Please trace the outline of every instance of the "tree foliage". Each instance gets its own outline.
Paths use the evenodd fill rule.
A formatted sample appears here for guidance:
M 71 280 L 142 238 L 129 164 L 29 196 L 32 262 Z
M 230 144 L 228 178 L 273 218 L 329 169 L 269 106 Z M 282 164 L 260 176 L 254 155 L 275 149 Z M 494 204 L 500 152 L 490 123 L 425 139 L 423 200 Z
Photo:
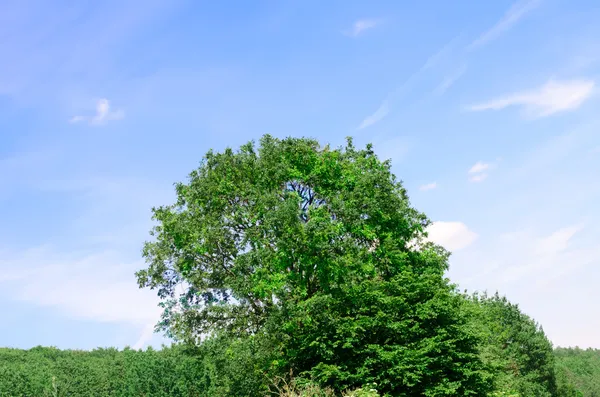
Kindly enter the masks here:
M 497 293 L 491 297 L 486 294 L 475 294 L 466 298 L 471 302 L 473 311 L 471 316 L 482 336 L 480 349 L 483 361 L 490 370 L 494 380 L 496 390 L 517 393 L 521 396 L 557 396 L 557 389 L 553 349 L 541 326 L 521 311 L 519 307 Z
M 568 396 L 600 397 L 600 350 L 596 349 L 581 349 L 576 347 L 574 348 L 559 348 L 555 349 L 557 379 L 561 395 Z
M 88 351 L 60 350 L 50 347 L 37 347 L 29 350 L 11 349 L 0 349 L 0 397 L 24 396 L 33 397 L 51 396 L 136 397 L 140 396 L 175 397 L 266 396 L 268 381 L 256 367 L 261 361 L 260 350 L 248 340 L 235 342 L 221 339 L 211 339 L 189 351 L 186 346 L 176 345 L 156 350 L 149 348 L 145 351 L 128 349 L 118 350 L 113 348 Z
M 344 148 L 332 149 L 309 139 L 277 139 L 265 135 L 257 148 L 250 142 L 236 151 L 208 152 L 199 168 L 191 173 L 188 183 L 176 184 L 177 203 L 154 209 L 154 241 L 147 243 L 143 251 L 149 267 L 138 272 L 139 285 L 157 289 L 165 304 L 162 328 L 181 341 L 196 342 L 204 335 L 223 333 L 242 337 L 264 335 L 278 340 L 280 356 L 275 366 L 295 369 L 339 390 L 365 382 L 377 382 L 383 391 L 399 395 L 484 395 L 486 388 L 477 354 L 477 340 L 467 320 L 461 316 L 460 299 L 444 276 L 449 255 L 439 247 L 423 241 L 427 218 L 411 206 L 405 190 L 390 171 L 390 163 L 380 161 L 370 147 L 358 151 L 349 140 Z M 176 287 L 182 287 L 184 292 L 178 296 Z

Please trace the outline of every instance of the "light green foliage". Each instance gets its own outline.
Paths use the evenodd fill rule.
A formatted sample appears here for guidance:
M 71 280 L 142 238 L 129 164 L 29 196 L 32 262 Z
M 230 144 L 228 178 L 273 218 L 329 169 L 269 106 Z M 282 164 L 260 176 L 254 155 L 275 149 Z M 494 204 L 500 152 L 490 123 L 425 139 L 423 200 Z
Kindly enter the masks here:
M 309 139 L 277 139 L 265 135 L 257 148 L 251 142 L 236 152 L 208 153 L 198 169 L 191 173 L 189 182 L 177 184 L 177 204 L 154 209 L 154 241 L 147 243 L 143 252 L 149 267 L 137 273 L 140 286 L 155 288 L 164 300 L 163 330 L 180 340 L 196 343 L 202 334 L 224 333 L 242 337 L 253 335 L 279 341 L 274 370 L 287 371 L 288 367 L 338 391 L 376 381 L 382 392 L 397 395 L 485 395 L 487 388 L 477 353 L 477 339 L 461 312 L 462 299 L 444 277 L 448 255 L 443 249 L 423 240 L 427 217 L 410 206 L 405 190 L 390 172 L 390 163 L 380 161 L 369 147 L 358 151 L 349 140 L 345 148 L 331 149 Z M 186 290 L 182 296 L 175 296 L 175 287 L 184 283 Z
M 0 349 L 0 396 L 65 396 L 69 395 L 86 396 L 140 396 L 144 395 L 163 396 L 200 396 L 198 388 L 204 386 L 198 381 L 197 376 L 202 368 L 194 357 L 182 355 L 180 349 L 168 349 L 158 352 L 150 349 L 144 352 L 131 350 L 118 351 L 114 349 L 97 349 L 90 352 L 78 351 L 62 351 L 52 348 L 37 347 L 26 351 L 13 349 Z
M 482 336 L 481 353 L 482 359 L 490 371 L 493 377 L 496 390 L 508 395 L 513 394 L 524 396 L 553 396 L 557 395 L 552 344 L 547 338 L 541 327 L 521 311 L 518 306 L 509 302 L 505 297 L 501 297 L 497 294 L 490 296 L 476 294 L 467 298 L 471 300 L 472 319 Z
M 98 349 L 88 352 L 39 347 L 28 350 L 0 349 L 0 397 L 26 396 L 88 396 L 92 397 L 117 396 L 211 397 L 232 396 L 261 396 L 262 384 L 266 382 L 261 374 L 256 372 L 251 364 L 259 361 L 249 341 L 238 343 L 219 340 L 211 340 L 191 352 L 182 346 L 166 347 L 158 351 L 149 348 L 145 351 L 106 349 Z
M 566 348 L 557 348 L 555 351 L 558 385 L 563 396 L 574 397 L 582 396 L 585 397 L 600 397 L 600 350 L 594 349 Z

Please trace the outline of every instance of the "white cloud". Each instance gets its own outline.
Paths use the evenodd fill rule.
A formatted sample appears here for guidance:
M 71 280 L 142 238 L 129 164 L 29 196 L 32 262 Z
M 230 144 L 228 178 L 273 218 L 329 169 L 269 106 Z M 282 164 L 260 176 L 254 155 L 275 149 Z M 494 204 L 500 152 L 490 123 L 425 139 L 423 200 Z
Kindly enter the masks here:
M 142 262 L 129 263 L 121 261 L 113 252 L 105 252 L 94 254 L 84 254 L 60 255 L 50 246 L 43 246 L 18 253 L 9 255 L 5 254 L 0 257 L 0 268 L 2 272 L 0 282 L 4 291 L 8 291 L 13 299 L 39 306 L 54 308 L 68 316 L 100 322 L 128 324 L 138 326 L 145 326 L 150 322 L 158 322 L 161 310 L 157 305 L 158 299 L 153 291 L 138 289 L 133 273 L 144 267 Z
M 533 254 L 538 257 L 558 254 L 564 251 L 568 248 L 569 241 L 579 232 L 583 229 L 583 224 L 578 224 L 562 228 L 547 236 L 538 239 L 533 246 Z
M 368 30 L 376 27 L 381 24 L 381 21 L 377 19 L 361 19 L 356 21 L 353 25 L 352 30 L 346 33 L 348 36 L 356 37 Z
M 421 191 L 425 191 L 432 190 L 438 187 L 436 182 L 432 182 L 432 183 L 425 184 L 420 186 L 419 188 Z
M 527 14 L 536 8 L 541 4 L 541 0 L 522 0 L 513 4 L 501 19 L 491 28 L 482 34 L 467 47 L 467 50 L 472 50 L 482 46 L 495 39 L 510 28 Z
M 362 129 L 370 126 L 382 120 L 389 112 L 389 107 L 387 99 L 380 106 L 373 114 L 365 118 L 357 129 Z
M 490 168 L 490 164 L 479 161 L 470 168 L 468 172 L 470 174 L 475 174 L 480 173 L 489 169 Z
M 69 120 L 70 123 L 76 123 L 86 121 L 93 125 L 99 125 L 111 120 L 119 120 L 124 118 L 124 114 L 123 110 L 111 110 L 110 100 L 103 98 L 97 101 L 96 106 L 96 111 L 95 115 L 91 116 L 76 115 Z
M 468 109 L 472 111 L 495 110 L 499 110 L 511 106 L 521 106 L 524 110 L 527 116 L 536 118 L 549 116 L 553 114 L 576 109 L 584 103 L 591 95 L 595 86 L 595 82 L 590 80 L 579 80 L 557 81 L 551 80 L 537 89 L 512 94 L 483 103 L 471 106 Z
M 485 171 L 489 171 L 493 166 L 492 164 L 479 161 L 470 168 L 468 172 L 469 177 L 469 181 L 475 183 L 484 181 L 488 177 L 488 173 Z
M 475 183 L 481 182 L 488 178 L 488 174 L 486 173 L 480 173 L 482 174 L 477 174 L 469 176 L 469 181 Z
M 478 235 L 472 231 L 462 222 L 445 222 L 439 221 L 431 224 L 427 229 L 428 236 L 427 240 L 442 246 L 451 251 L 457 251 L 465 248 L 472 244 L 477 239 Z

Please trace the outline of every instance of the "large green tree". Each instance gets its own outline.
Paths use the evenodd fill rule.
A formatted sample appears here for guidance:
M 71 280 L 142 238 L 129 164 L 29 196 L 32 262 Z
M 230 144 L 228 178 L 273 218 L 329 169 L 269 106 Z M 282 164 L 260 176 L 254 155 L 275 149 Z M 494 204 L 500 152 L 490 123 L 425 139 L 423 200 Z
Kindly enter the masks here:
M 157 289 L 165 310 L 160 327 L 179 341 L 196 342 L 202 337 L 220 333 L 243 338 L 265 336 L 275 341 L 273 366 L 312 377 L 339 390 L 375 381 L 383 392 L 398 396 L 484 396 L 487 388 L 477 350 L 478 342 L 471 323 L 462 315 L 464 300 L 443 276 L 448 266 L 448 252 L 424 240 L 428 218 L 410 205 L 405 189 L 391 172 L 389 161 L 381 162 L 370 145 L 359 151 L 350 141 L 342 148 L 321 147 L 316 140 L 290 138 L 281 140 L 265 135 L 257 146 L 250 142 L 236 151 L 228 149 L 221 153 L 209 152 L 187 182 L 176 184 L 177 203 L 152 210 L 157 223 L 151 242 L 146 243 L 143 253 L 149 267 L 136 273 L 140 286 Z

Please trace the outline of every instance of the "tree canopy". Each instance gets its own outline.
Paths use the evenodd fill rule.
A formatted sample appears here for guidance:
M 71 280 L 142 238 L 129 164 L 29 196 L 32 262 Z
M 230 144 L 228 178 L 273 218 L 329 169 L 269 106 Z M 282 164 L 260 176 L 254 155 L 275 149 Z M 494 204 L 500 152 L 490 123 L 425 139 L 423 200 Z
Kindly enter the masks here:
M 481 345 L 480 350 L 483 361 L 493 376 L 496 390 L 502 390 L 511 391 L 522 396 L 534 396 L 541 397 L 557 395 L 557 387 L 554 369 L 555 363 L 552 345 L 546 336 L 541 326 L 521 311 L 518 305 L 509 302 L 507 298 L 497 293 L 491 296 L 484 294 L 474 294 L 467 297 L 472 304 L 473 313 L 469 316 L 481 333 Z
M 149 267 L 137 273 L 140 286 L 157 289 L 165 309 L 160 327 L 179 340 L 196 343 L 202 336 L 224 333 L 241 337 L 265 335 L 278 342 L 275 366 L 292 369 L 341 390 L 361 382 L 377 382 L 382 390 L 397 395 L 484 395 L 488 387 L 477 352 L 478 340 L 470 323 L 462 315 L 463 301 L 443 274 L 448 269 L 448 253 L 440 247 L 424 241 L 428 218 L 412 207 L 402 185 L 391 172 L 389 161 L 380 161 L 370 146 L 359 150 L 349 140 L 344 147 L 333 149 L 310 139 L 287 138 L 282 140 L 266 135 L 257 146 L 251 142 L 234 151 L 230 148 L 221 153 L 209 152 L 187 182 L 176 184 L 177 203 L 154 209 L 154 240 L 146 243 L 143 253 Z
M 559 396 L 590 397 L 600 397 L 600 350 L 596 349 L 583 349 L 575 347 L 576 348 L 559 348 L 555 349 L 556 364 L 556 372 L 559 388 Z

